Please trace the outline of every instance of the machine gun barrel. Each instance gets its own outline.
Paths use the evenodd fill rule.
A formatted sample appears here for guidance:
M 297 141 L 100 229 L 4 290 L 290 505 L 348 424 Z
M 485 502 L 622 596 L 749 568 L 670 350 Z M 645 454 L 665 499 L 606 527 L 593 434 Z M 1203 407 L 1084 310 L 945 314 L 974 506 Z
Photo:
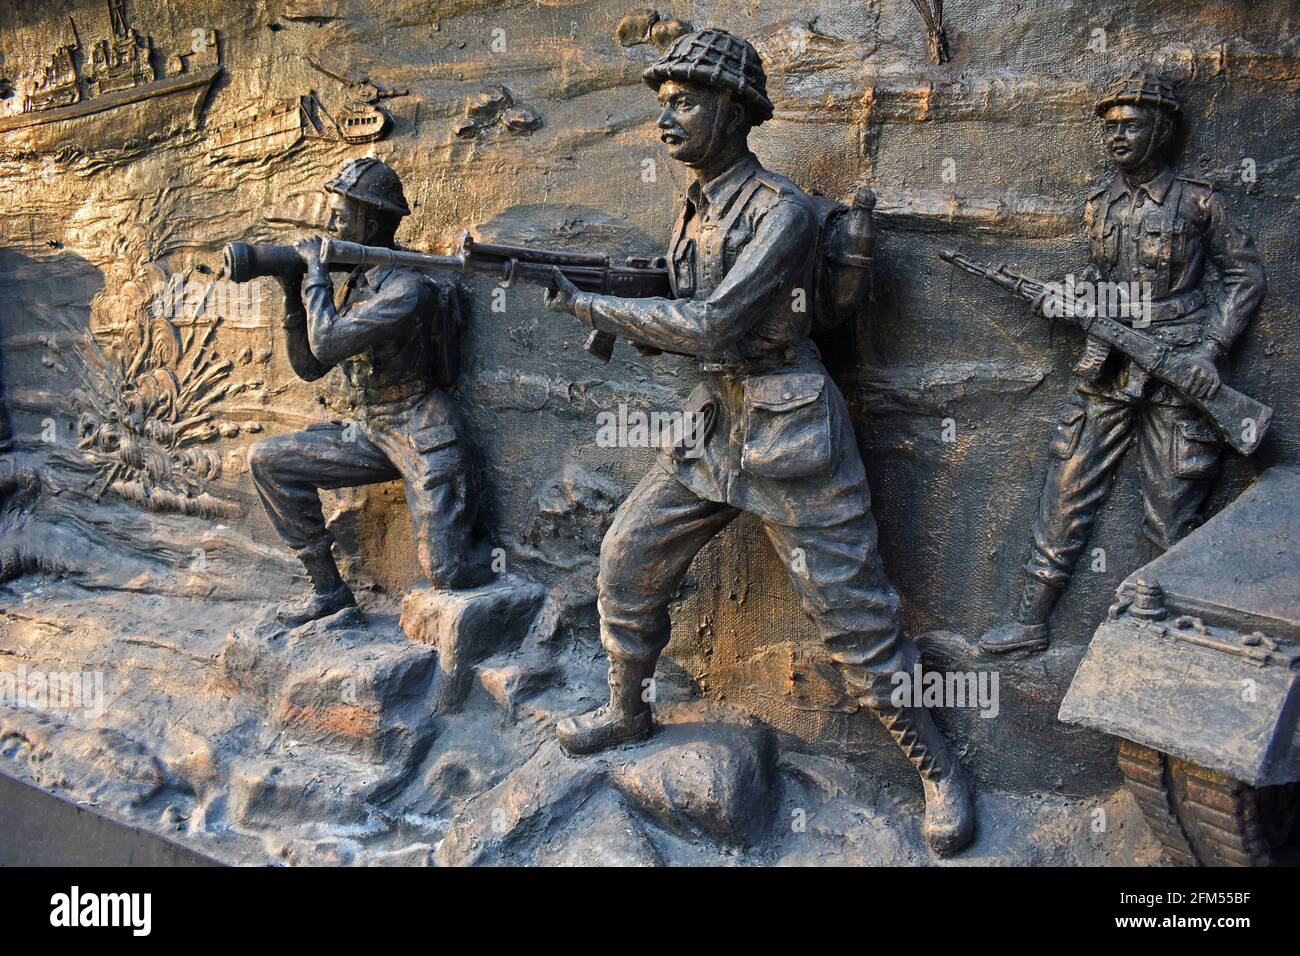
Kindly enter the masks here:
M 950 249 L 940 251 L 940 257 L 961 269 L 994 282 L 1006 288 L 1019 297 L 1033 302 L 1046 293 L 1047 289 L 1044 284 L 1009 269 L 1004 265 L 993 267 L 984 266 L 965 255 Z
M 581 291 L 637 298 L 671 296 L 671 289 L 666 265 L 648 260 L 629 259 L 625 266 L 613 266 L 606 255 L 594 253 L 577 253 L 477 242 L 465 235 L 458 255 L 446 256 L 369 246 L 327 238 L 322 242 L 321 259 L 327 265 L 392 265 L 431 271 L 452 270 L 490 275 L 507 288 L 518 280 L 550 287 L 556 267 Z M 608 332 L 592 331 L 585 348 L 603 361 L 609 361 L 616 339 Z

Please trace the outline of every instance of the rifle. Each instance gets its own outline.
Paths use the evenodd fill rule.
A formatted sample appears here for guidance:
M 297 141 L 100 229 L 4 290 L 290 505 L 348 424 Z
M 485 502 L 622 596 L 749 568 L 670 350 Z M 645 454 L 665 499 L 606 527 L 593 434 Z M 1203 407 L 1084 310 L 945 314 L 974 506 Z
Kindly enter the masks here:
M 1189 380 L 1190 366 L 1171 346 L 1107 316 L 1098 314 L 1094 308 L 1078 300 L 1064 300 L 1060 317 L 1083 329 L 1087 333 L 1123 352 L 1136 364 L 1175 389 L 1207 416 L 1231 447 L 1244 455 L 1252 454 L 1261 443 L 1273 415 L 1271 408 L 1221 382 L 1211 397 L 1203 399 L 1192 393 Z M 1042 302 L 1053 294 L 1046 285 L 1009 269 L 1004 265 L 989 267 L 953 250 L 940 252 L 941 258 L 969 273 L 983 277 L 1009 290 L 1015 295 L 1034 304 L 1035 310 L 1042 315 Z
M 459 254 L 446 256 L 370 246 L 327 238 L 322 241 L 321 260 L 327 267 L 389 265 L 432 271 L 474 272 L 494 276 L 505 288 L 520 280 L 546 286 L 553 285 L 553 269 L 558 267 L 562 274 L 580 290 L 633 298 L 672 296 L 666 264 L 661 260 L 629 257 L 624 266 L 612 265 L 607 255 L 593 253 L 574 253 L 477 242 L 465 233 Z M 611 333 L 592 330 L 585 345 L 586 350 L 606 363 L 610 360 L 616 339 Z

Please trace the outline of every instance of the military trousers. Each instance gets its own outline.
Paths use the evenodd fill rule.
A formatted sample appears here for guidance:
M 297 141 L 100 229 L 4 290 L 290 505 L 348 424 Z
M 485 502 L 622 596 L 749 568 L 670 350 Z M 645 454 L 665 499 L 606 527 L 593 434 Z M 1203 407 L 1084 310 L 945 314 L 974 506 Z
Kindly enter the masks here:
M 761 519 L 768 538 L 788 572 L 801 606 L 814 620 L 830 656 L 840 666 L 855 698 L 874 707 L 888 705 L 894 671 L 910 671 L 917 658 L 916 646 L 902 635 L 899 598 L 887 578 L 877 547 L 877 527 L 869 509 L 847 521 L 828 527 L 792 527 Z M 657 463 L 621 505 L 601 546 L 598 595 L 602 644 L 611 657 L 644 663 L 656 660 L 670 639 L 669 604 L 697 552 L 741 512 L 734 506 L 701 498 Z
M 1193 407 L 1137 400 L 1116 392 L 1079 389 L 1079 398 L 1064 407 L 1051 447 L 1051 458 L 1033 531 L 1033 543 L 1026 573 L 1057 588 L 1065 586 L 1087 541 L 1096 518 L 1112 486 L 1115 472 L 1135 438 L 1138 446 L 1144 514 L 1143 532 L 1157 552 L 1163 552 L 1193 530 L 1202 521 L 1202 509 L 1217 474 L 1222 445 L 1218 435 Z
M 437 587 L 461 587 L 477 576 L 471 551 L 477 498 L 471 465 L 460 437 L 457 419 L 445 395 L 434 393 L 413 408 L 366 413 L 357 420 L 320 423 L 301 431 L 264 440 L 253 446 L 248 460 L 252 478 L 268 516 L 278 533 L 297 553 L 309 552 L 333 543 L 323 516 L 319 492 L 401 479 L 403 483 L 419 561 L 429 581 Z

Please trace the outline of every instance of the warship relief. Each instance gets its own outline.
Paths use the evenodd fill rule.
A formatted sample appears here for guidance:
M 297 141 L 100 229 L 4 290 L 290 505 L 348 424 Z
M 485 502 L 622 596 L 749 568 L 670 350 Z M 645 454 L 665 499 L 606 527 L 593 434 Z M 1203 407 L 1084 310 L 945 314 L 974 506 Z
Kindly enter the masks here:
M 127 22 L 123 0 L 107 0 L 113 35 L 92 45 L 88 62 L 70 19 L 68 30 L 72 38 L 55 52 L 32 91 L 24 97 L 22 113 L 0 116 L 0 150 L 18 154 L 47 153 L 70 147 L 85 150 L 154 142 L 198 125 L 202 108 L 221 69 L 217 62 L 217 37 L 206 33 L 196 39 L 185 72 L 162 77 L 153 62 L 159 56 L 151 37 L 143 36 Z

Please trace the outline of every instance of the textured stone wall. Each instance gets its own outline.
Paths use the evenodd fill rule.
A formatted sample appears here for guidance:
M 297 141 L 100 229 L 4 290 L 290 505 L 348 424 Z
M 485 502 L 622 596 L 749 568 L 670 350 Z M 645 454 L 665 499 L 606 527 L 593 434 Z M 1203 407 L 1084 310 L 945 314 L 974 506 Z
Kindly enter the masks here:
M 294 380 L 278 337 L 278 292 L 263 282 L 257 302 L 224 301 L 158 329 L 143 317 L 161 282 L 209 282 L 226 241 L 290 240 L 322 224 L 320 185 L 347 159 L 373 152 L 401 171 L 413 210 L 398 239 L 413 248 L 445 252 L 467 226 L 481 237 L 627 255 L 660 253 L 686 176 L 663 156 L 652 128 L 657 109 L 639 74 L 658 50 L 615 41 L 617 23 L 633 9 L 617 2 L 506 2 L 137 0 L 126 6 L 136 28 L 154 39 L 160 65 L 196 71 L 213 55 L 200 31 L 217 30 L 221 75 L 177 131 L 144 121 L 142 134 L 108 141 L 105 119 L 88 123 L 54 149 L 31 150 L 0 132 L 0 357 L 21 459 L 42 472 L 40 503 L 6 543 L 30 564 L 62 567 L 92 586 L 263 601 L 290 589 L 298 574 L 265 521 L 241 462 L 251 441 L 327 416 L 317 396 L 331 385 Z M 765 56 L 777 116 L 752 136 L 761 160 L 810 189 L 843 198 L 864 182 L 880 196 L 877 297 L 868 320 L 828 342 L 827 358 L 854 411 L 873 488 L 886 566 L 905 600 L 909 627 L 939 664 L 988 669 L 969 643 L 1012 605 L 1058 404 L 1068 397 L 1078 335 L 1047 327 L 1020 303 L 949 269 L 936 254 L 948 245 L 1045 276 L 1079 269 L 1086 256 L 1079 225 L 1082 197 L 1109 177 L 1090 107 L 1099 89 L 1136 59 L 1151 61 L 1179 82 L 1191 123 L 1181 164 L 1185 174 L 1213 180 L 1259 240 L 1270 274 L 1268 301 L 1231 360 L 1233 382 L 1276 408 L 1275 431 L 1254 461 L 1230 460 L 1215 503 L 1230 499 L 1267 463 L 1298 458 L 1295 211 L 1300 185 L 1295 131 L 1300 4 L 1161 0 L 1095 5 L 1064 0 L 946 4 L 952 64 L 930 66 L 922 20 L 908 0 L 664 3 L 659 12 L 749 36 Z M 543 311 L 537 289 L 510 288 L 495 312 L 490 281 L 474 280 L 467 361 L 459 390 L 470 411 L 486 486 L 490 532 L 514 565 L 552 588 L 551 614 L 564 633 L 594 642 L 591 592 L 600 525 L 648 466 L 653 452 L 596 447 L 596 414 L 618 407 L 671 410 L 698 374 L 678 357 L 642 358 L 624 344 L 607 367 L 586 356 L 578 323 Z M 669 674 L 746 708 L 809 749 L 873 752 L 885 742 L 878 726 L 840 705 L 835 676 L 756 525 L 743 518 L 701 554 L 677 605 Z M 1002 717 L 941 714 L 986 784 L 1084 793 L 1115 782 L 1108 739 L 1056 723 L 1057 703 L 1116 583 L 1146 558 L 1135 531 L 1141 512 L 1130 462 L 1093 537 L 1106 553 L 1105 572 L 1082 571 L 1060 606 L 1054 651 L 1030 662 L 999 662 Z M 109 33 L 104 3 L 16 1 L 0 9 L 0 115 L 11 115 L 74 19 L 83 46 Z M 330 497 L 352 577 L 400 591 L 417 575 L 400 488 L 394 484 Z M 79 449 L 107 418 L 85 392 L 130 415 L 132 396 L 166 387 L 166 368 L 181 381 L 177 397 L 212 415 L 187 442 L 159 432 L 146 449 Z M 350 102 L 369 99 L 392 114 L 392 132 L 375 144 L 349 145 L 331 133 L 330 118 Z M 303 98 L 315 120 L 296 137 L 275 116 Z M 144 466 L 156 445 L 168 459 L 166 482 Z M 155 102 L 120 107 L 150 119 Z M 1241 180 L 1242 159 L 1254 160 L 1255 182 Z M 957 440 L 941 439 L 951 417 Z

